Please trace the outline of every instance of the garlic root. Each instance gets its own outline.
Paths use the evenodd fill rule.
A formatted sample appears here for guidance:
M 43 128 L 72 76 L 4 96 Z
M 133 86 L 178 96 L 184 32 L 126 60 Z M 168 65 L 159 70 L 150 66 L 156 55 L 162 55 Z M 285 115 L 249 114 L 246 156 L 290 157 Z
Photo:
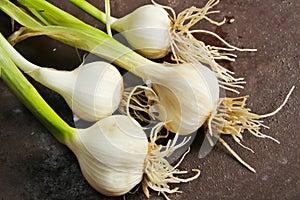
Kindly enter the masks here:
M 216 129 L 218 133 L 227 135 L 231 135 L 235 141 L 243 147 L 249 150 L 253 153 L 253 150 L 243 145 L 240 141 L 243 140 L 242 134 L 246 129 L 253 135 L 260 138 L 269 138 L 277 143 L 281 143 L 278 140 L 270 136 L 264 134 L 260 132 L 260 127 L 269 128 L 263 124 L 262 118 L 264 118 L 272 116 L 279 112 L 287 102 L 295 87 L 293 86 L 285 98 L 282 104 L 274 111 L 270 113 L 262 115 L 252 113 L 250 109 L 245 107 L 246 105 L 246 101 L 249 96 L 245 96 L 233 98 L 224 98 L 220 99 L 218 108 L 218 112 L 212 117 L 211 124 L 212 129 Z M 222 138 L 218 136 L 214 136 L 219 138 L 218 139 L 236 159 L 250 170 L 254 172 L 256 171 L 238 156 Z
M 157 135 L 161 127 L 164 126 L 164 123 L 159 123 L 152 129 L 150 137 L 149 148 L 149 152 L 146 159 L 147 160 L 144 172 L 145 173 L 144 178 L 142 184 L 143 190 L 148 199 L 150 196 L 148 187 L 162 194 L 168 199 L 166 193 L 180 193 L 179 187 L 171 189 L 168 184 L 173 183 L 188 182 L 198 178 L 200 174 L 200 170 L 196 169 L 191 170 L 197 173 L 189 178 L 181 178 L 174 176 L 176 175 L 185 174 L 189 172 L 176 169 L 181 163 L 189 151 L 189 150 L 185 153 L 175 166 L 170 165 L 168 161 L 164 158 L 171 156 L 173 152 L 187 143 L 191 139 L 185 137 L 183 141 L 178 144 L 176 144 L 178 138 L 178 134 L 176 134 L 173 140 L 169 140 L 166 146 L 156 144 L 156 140 L 159 139 Z

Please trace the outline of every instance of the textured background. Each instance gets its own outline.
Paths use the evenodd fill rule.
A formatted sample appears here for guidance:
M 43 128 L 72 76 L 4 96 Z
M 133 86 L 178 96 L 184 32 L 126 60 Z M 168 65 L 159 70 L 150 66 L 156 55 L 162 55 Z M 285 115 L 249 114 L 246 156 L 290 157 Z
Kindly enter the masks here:
M 197 156 L 200 138 L 196 138 L 191 151 L 181 165 L 182 169 L 200 168 L 202 172 L 201 176 L 195 181 L 180 185 L 183 194 L 170 195 L 171 199 L 275 199 L 294 200 L 300 198 L 300 165 L 299 102 L 300 50 L 299 46 L 300 36 L 299 32 L 300 28 L 300 2 L 296 0 L 245 0 L 241 1 L 227 0 L 220 3 L 216 8 L 222 11 L 220 15 L 215 15 L 215 20 L 223 17 L 234 18 L 236 22 L 218 27 L 211 26 L 207 23 L 201 23 L 196 28 L 208 29 L 217 33 L 232 44 L 242 47 L 259 49 L 256 53 L 238 53 L 238 59 L 233 63 L 223 63 L 236 73 L 236 77 L 245 77 L 247 84 L 241 95 L 250 94 L 248 105 L 254 112 L 261 114 L 273 111 L 281 103 L 291 86 L 295 85 L 296 89 L 282 111 L 275 116 L 268 118 L 263 122 L 272 128 L 263 132 L 280 140 L 280 145 L 268 139 L 259 139 L 246 133 L 244 137 L 244 143 L 255 151 L 255 155 L 234 143 L 230 137 L 223 137 L 238 154 L 257 170 L 256 175 L 249 171 L 235 160 L 222 145 L 217 144 L 212 152 L 200 161 Z M 0 79 L 0 198 L 4 200 L 27 199 L 123 199 L 123 197 L 115 198 L 104 197 L 89 186 L 81 174 L 75 156 L 67 148 L 56 141 L 51 135 L 11 93 Z M 31 38 L 15 46 L 31 62 L 43 66 L 54 66 L 61 69 L 71 69 L 81 64 L 76 50 L 45 37 Z M 55 110 L 68 122 L 72 124 L 71 113 L 60 96 L 32 81 L 41 93 Z M 120 17 L 149 2 L 148 0 L 111 0 L 112 16 Z M 95 26 L 103 28 L 100 24 L 66 1 L 51 1 L 60 7 Z M 169 0 L 164 3 L 173 7 L 177 12 L 192 5 L 202 6 L 204 1 Z M 0 31 L 7 37 L 11 32 L 10 19 L 0 11 Z M 140 189 L 135 195 L 127 194 L 125 199 L 146 199 Z M 164 199 L 153 192 L 152 199 Z M 95 5 L 104 6 L 98 1 L 92 1 Z

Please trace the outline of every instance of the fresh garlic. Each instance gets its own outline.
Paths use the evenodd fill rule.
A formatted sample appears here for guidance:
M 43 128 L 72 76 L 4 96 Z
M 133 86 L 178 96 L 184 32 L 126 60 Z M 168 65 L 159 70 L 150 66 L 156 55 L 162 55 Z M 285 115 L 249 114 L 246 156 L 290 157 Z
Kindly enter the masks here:
M 25 72 L 37 81 L 60 94 L 61 94 L 74 113 L 81 118 L 88 121 L 96 121 L 112 114 L 118 107 L 121 100 L 123 88 L 122 76 L 114 66 L 105 62 L 98 61 L 90 63 L 81 66 L 72 71 L 62 71 L 45 68 L 39 68 Z
M 117 196 L 122 195 L 130 191 L 135 186 L 140 183 L 143 177 L 145 159 L 148 152 L 148 141 L 146 135 L 142 129 L 131 122 L 131 120 L 125 116 L 119 115 L 113 115 L 99 121 L 89 128 L 85 129 L 78 129 L 77 133 L 70 143 L 66 145 L 74 152 L 77 157 L 83 174 L 84 176 L 92 187 L 101 193 L 108 196 Z
M 170 156 L 172 152 L 184 145 L 187 141 L 187 139 L 176 145 L 176 138 L 165 147 L 154 142 L 159 138 L 157 135 L 157 129 L 152 130 L 149 144 L 144 130 L 125 115 L 113 115 L 99 121 L 89 128 L 83 129 L 78 129 L 73 138 L 66 144 L 74 153 L 78 159 L 82 172 L 84 176 L 92 187 L 103 194 L 109 196 L 119 196 L 128 192 L 134 187 L 143 181 L 143 187 L 145 194 L 149 197 L 148 186 L 156 191 L 164 193 L 172 193 L 177 192 L 178 188 L 170 189 L 168 184 L 173 183 L 186 182 L 194 179 L 199 176 L 199 170 L 194 170 L 198 173 L 191 178 L 183 179 L 174 176 L 178 174 L 187 172 L 179 170 L 172 166 L 164 158 Z
M 74 112 L 81 118 L 90 121 L 96 121 L 105 117 L 112 114 L 119 106 L 122 97 L 123 89 L 123 79 L 121 75 L 117 69 L 112 65 L 105 62 L 97 61 L 95 62 L 89 63 L 81 66 L 73 71 L 76 76 L 74 88 L 71 88 L 70 95 L 72 95 L 72 98 L 70 102 L 66 101 L 71 107 Z M 61 91 L 61 94 L 65 92 L 66 91 Z
M 144 193 L 149 197 L 148 187 L 162 194 L 179 192 L 179 188 L 170 189 L 169 184 L 174 183 L 187 182 L 196 179 L 200 174 L 200 170 L 192 170 L 197 173 L 191 178 L 180 178 L 175 175 L 180 174 L 184 174 L 188 172 L 177 169 L 184 156 L 175 166 L 170 165 L 166 158 L 172 156 L 173 152 L 185 145 L 191 139 L 186 137 L 181 142 L 177 143 L 178 135 L 175 136 L 173 140 L 169 140 L 166 146 L 156 144 L 156 141 L 162 137 L 167 137 L 158 134 L 162 125 L 158 124 L 151 130 L 149 143 L 143 128 L 128 117 L 124 115 L 112 115 L 97 122 L 90 127 L 83 129 L 77 129 L 70 126 L 56 114 L 19 70 L 6 51 L 6 49 L 0 44 L 0 59 L 1 77 L 4 81 L 20 99 L 48 129 L 59 142 L 68 146 L 74 153 L 78 159 L 83 175 L 92 186 L 98 191 L 106 195 L 113 196 L 118 196 L 127 193 L 136 185 L 142 182 Z M 0 41 L 3 38 L 0 32 Z
M 112 114 L 119 106 L 122 97 L 123 89 L 123 78 L 117 69 L 112 65 L 108 63 L 100 61 L 93 62 L 79 66 L 79 67 L 72 71 L 57 70 L 49 68 L 40 67 L 29 62 L 23 57 L 5 40 L 0 40 L 1 43 L 17 66 L 37 81 L 60 94 L 65 100 L 75 114 L 82 119 L 89 121 L 96 121 Z
M 124 18 L 117 19 L 111 24 L 111 28 L 121 33 L 126 38 L 129 43 L 134 49 L 142 54 L 146 57 L 153 59 L 161 58 L 165 56 L 169 53 L 170 47 L 170 43 L 169 32 L 171 23 L 169 19 L 169 16 L 165 9 L 159 6 L 153 5 L 146 5 L 137 9 L 130 14 L 123 17 Z
M 159 99 L 159 106 L 156 106 L 157 112 L 161 115 L 160 120 L 165 122 L 165 126 L 169 131 L 183 135 L 189 134 L 195 131 L 203 125 L 216 111 L 219 98 L 219 88 L 218 81 L 214 73 L 207 67 L 199 63 L 193 64 L 188 63 L 184 64 L 179 64 L 171 65 L 165 64 L 145 65 L 133 69 L 133 72 L 143 78 L 146 83 L 150 83 L 152 87 Z

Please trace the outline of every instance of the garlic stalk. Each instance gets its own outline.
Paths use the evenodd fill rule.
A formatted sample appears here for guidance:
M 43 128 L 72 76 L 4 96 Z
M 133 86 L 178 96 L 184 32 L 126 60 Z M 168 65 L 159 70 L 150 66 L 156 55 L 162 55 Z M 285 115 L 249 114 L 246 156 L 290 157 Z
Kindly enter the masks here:
M 176 174 L 183 174 L 188 172 L 177 170 L 179 163 L 173 167 L 166 161 L 165 157 L 173 155 L 171 153 L 183 145 L 189 140 L 187 139 L 176 145 L 176 137 L 165 146 L 158 145 L 154 142 L 161 137 L 158 134 L 159 129 L 153 129 L 151 133 L 151 139 L 149 143 L 144 131 L 126 116 L 118 115 L 113 115 L 99 121 L 89 128 L 81 129 L 72 128 L 61 119 L 44 100 L 19 70 L 9 56 L 4 48 L 0 45 L 0 61 L 1 77 L 17 96 L 53 134 L 60 142 L 68 146 L 74 153 L 78 159 L 83 174 L 91 186 L 103 194 L 111 196 L 118 196 L 127 193 L 136 185 L 143 181 L 143 188 L 148 198 L 149 196 L 148 187 L 164 194 L 178 192 L 178 188 L 170 189 L 169 184 L 172 183 L 187 182 L 193 180 L 199 176 L 200 170 L 193 170 L 197 173 L 191 178 L 183 179 L 176 177 Z
M 105 0 L 105 6 L 106 20 L 108 23 L 106 25 L 106 29 L 107 33 L 111 38 L 112 36 L 112 34 L 110 24 L 111 24 L 110 21 L 110 14 L 111 16 L 110 11 L 110 0 Z
M 216 74 L 220 82 L 220 87 L 238 93 L 238 88 L 243 88 L 242 84 L 244 84 L 243 78 L 237 78 L 233 77 L 234 73 L 218 64 L 217 60 L 223 60 L 234 61 L 236 56 L 232 51 L 256 51 L 256 49 L 241 49 L 229 44 L 219 36 L 212 32 L 204 30 L 190 30 L 196 23 L 202 20 L 206 20 L 212 24 L 219 26 L 225 23 L 225 19 L 220 22 L 215 21 L 207 16 L 218 12 L 209 10 L 218 4 L 220 0 L 209 0 L 203 8 L 190 7 L 184 10 L 177 15 L 171 7 L 159 5 L 152 0 L 153 5 L 148 5 L 142 6 L 125 16 L 119 19 L 111 17 L 109 22 L 104 17 L 104 13 L 84 0 L 70 0 L 72 3 L 102 22 L 105 23 L 111 23 L 111 28 L 121 33 L 127 40 L 134 50 L 149 58 L 155 59 L 165 57 L 170 51 L 173 55 L 172 57 L 175 62 L 192 63 L 201 62 L 209 65 Z M 219 47 L 208 45 L 194 37 L 192 33 L 199 33 L 211 35 L 223 43 L 225 47 Z M 170 16 L 166 10 L 170 10 L 171 14 Z
M 34 116 L 38 118 L 43 125 L 53 134 L 58 141 L 64 144 L 70 140 L 73 136 L 75 129 L 70 127 L 67 123 L 60 118 L 55 112 L 44 100 L 37 91 L 32 85 L 24 76 L 19 70 L 6 51 L 1 44 L 0 47 L 0 77 L 12 91 L 21 102 L 32 112 Z
M 57 70 L 49 68 L 40 67 L 29 62 L 23 57 L 0 35 L 0 45 L 5 48 L 12 60 L 27 74 L 45 86 L 59 93 L 65 100 L 75 114 L 81 118 L 88 121 L 96 121 L 112 114 L 119 106 L 121 100 L 123 89 L 123 82 L 122 77 L 118 70 L 112 65 L 108 63 L 99 61 L 83 64 L 74 70 L 71 71 Z

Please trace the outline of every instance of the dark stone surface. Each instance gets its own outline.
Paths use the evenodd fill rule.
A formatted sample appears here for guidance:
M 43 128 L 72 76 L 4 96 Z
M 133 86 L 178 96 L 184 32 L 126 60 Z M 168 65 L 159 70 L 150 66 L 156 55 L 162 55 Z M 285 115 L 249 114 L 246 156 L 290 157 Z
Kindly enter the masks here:
M 274 199 L 295 200 L 300 198 L 300 165 L 299 102 L 300 50 L 299 46 L 300 36 L 299 32 L 300 28 L 299 16 L 300 4 L 299 0 L 270 0 L 260 1 L 246 0 L 240 1 L 228 0 L 220 3 L 216 8 L 222 11 L 215 19 L 221 19 L 225 16 L 236 19 L 233 24 L 226 24 L 221 27 L 216 27 L 203 23 L 196 27 L 214 31 L 236 46 L 259 49 L 256 53 L 239 52 L 237 61 L 231 64 L 225 63 L 231 70 L 235 71 L 237 77 L 245 77 L 247 84 L 241 95 L 250 94 L 248 105 L 254 112 L 261 114 L 273 111 L 282 101 L 292 85 L 297 86 L 285 108 L 275 116 L 268 118 L 263 122 L 270 127 L 270 131 L 264 128 L 263 132 L 280 140 L 281 144 L 277 144 L 271 140 L 255 138 L 248 133 L 244 134 L 244 143 L 256 152 L 253 154 L 234 143 L 230 137 L 223 137 L 240 156 L 256 169 L 256 174 L 249 171 L 235 160 L 222 145 L 217 144 L 212 152 L 201 160 L 197 158 L 199 146 L 196 139 L 189 154 L 181 165 L 182 169 L 200 168 L 202 172 L 201 176 L 193 182 L 180 184 L 183 194 L 169 195 L 173 199 Z M 67 148 L 56 141 L 52 136 L 11 93 L 1 80 L 0 83 L 0 199 L 6 200 L 23 199 L 123 199 L 123 197 L 115 198 L 105 197 L 93 190 L 87 183 L 81 174 L 76 158 Z M 43 66 L 52 66 L 62 69 L 70 69 L 78 66 L 80 62 L 76 50 L 45 37 L 31 38 L 15 46 L 24 56 L 34 63 Z M 35 83 L 38 89 L 45 98 L 64 119 L 71 124 L 71 113 L 60 96 Z M 111 0 L 112 15 L 119 17 L 148 2 L 148 0 L 137 1 L 129 0 Z M 104 28 L 100 24 L 86 15 L 66 1 L 52 1 L 66 10 L 98 27 Z M 167 4 L 179 11 L 191 5 L 202 6 L 203 2 L 191 1 L 168 0 Z M 0 31 L 7 37 L 10 33 L 10 19 L 0 12 Z M 125 199 L 146 199 L 140 189 L 135 195 L 127 194 Z M 153 192 L 152 199 L 164 199 Z M 98 0 L 92 3 L 100 4 Z

